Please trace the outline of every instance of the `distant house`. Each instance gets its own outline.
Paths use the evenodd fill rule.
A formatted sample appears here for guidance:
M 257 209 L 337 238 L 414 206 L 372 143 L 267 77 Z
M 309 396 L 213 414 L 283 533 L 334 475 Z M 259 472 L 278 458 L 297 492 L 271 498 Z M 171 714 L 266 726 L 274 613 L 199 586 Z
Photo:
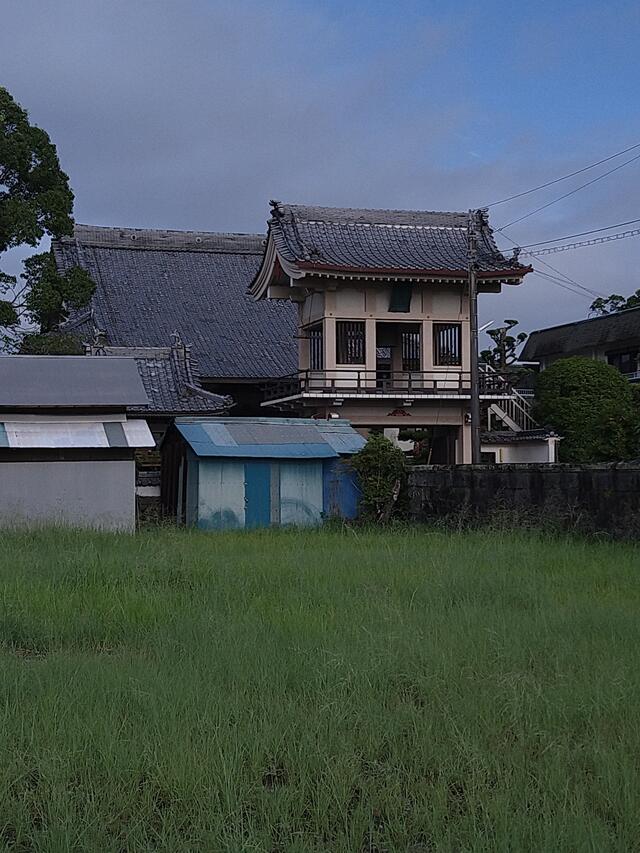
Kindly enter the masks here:
M 537 330 L 532 332 L 526 342 L 520 357 L 522 361 L 538 362 L 542 370 L 557 360 L 574 356 L 581 356 L 609 363 L 617 368 L 632 380 L 640 380 L 640 307 L 623 311 Z
M 196 418 L 178 418 L 163 442 L 162 497 L 165 515 L 187 525 L 208 529 L 227 529 L 276 525 L 314 525 L 329 517 L 352 518 L 357 514 L 360 495 L 354 471 L 344 462 L 364 446 L 365 440 L 346 421 L 272 418 Z
M 104 332 L 107 347 L 165 347 L 175 332 L 191 346 L 204 389 L 234 398 L 236 416 L 260 414 L 264 381 L 293 372 L 297 366 L 297 308 L 289 303 L 256 303 L 246 292 L 259 267 L 263 250 L 264 235 L 149 230 L 76 225 L 73 236 L 53 241 L 54 258 L 60 271 L 78 264 L 89 272 L 97 286 L 90 307 L 72 315 L 64 328 L 86 341 L 92 341 L 95 326 Z
M 134 530 L 136 515 L 135 488 L 135 454 L 138 449 L 154 447 L 154 440 L 144 418 L 128 418 L 127 408 L 147 405 L 148 399 L 134 360 L 123 358 L 102 359 L 79 356 L 7 356 L 0 359 L 0 522 L 3 526 L 53 524 L 126 530 Z

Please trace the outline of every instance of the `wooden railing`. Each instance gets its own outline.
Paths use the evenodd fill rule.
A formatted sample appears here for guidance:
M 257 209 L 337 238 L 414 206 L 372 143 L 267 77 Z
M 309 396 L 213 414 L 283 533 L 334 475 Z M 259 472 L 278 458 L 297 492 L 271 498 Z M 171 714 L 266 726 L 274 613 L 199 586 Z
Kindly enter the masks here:
M 337 368 L 322 370 L 303 370 L 270 383 L 266 386 L 265 399 L 270 400 L 281 399 L 305 393 L 329 394 L 337 396 L 344 394 L 415 396 L 424 395 L 469 395 L 471 387 L 470 373 L 452 368 L 439 370 L 413 371 L 369 370 L 355 368 Z M 510 388 L 505 378 L 498 374 L 480 372 L 480 394 L 506 396 L 510 394 Z

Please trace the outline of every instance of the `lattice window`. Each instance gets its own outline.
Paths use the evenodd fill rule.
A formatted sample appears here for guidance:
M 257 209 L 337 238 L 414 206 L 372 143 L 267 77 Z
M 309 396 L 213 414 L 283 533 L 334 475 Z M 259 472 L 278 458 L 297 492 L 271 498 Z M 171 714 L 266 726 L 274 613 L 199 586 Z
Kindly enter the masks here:
M 322 324 L 309 329 L 309 365 L 311 370 L 321 370 L 324 366 L 324 341 Z
M 336 325 L 337 364 L 365 364 L 365 323 L 360 321 L 338 321 Z
M 421 366 L 420 339 L 420 329 L 402 331 L 401 336 L 402 370 L 405 372 L 419 371 Z
M 461 324 L 457 323 L 448 324 L 434 323 L 433 330 L 434 365 L 439 366 L 458 366 L 462 364 L 461 343 Z

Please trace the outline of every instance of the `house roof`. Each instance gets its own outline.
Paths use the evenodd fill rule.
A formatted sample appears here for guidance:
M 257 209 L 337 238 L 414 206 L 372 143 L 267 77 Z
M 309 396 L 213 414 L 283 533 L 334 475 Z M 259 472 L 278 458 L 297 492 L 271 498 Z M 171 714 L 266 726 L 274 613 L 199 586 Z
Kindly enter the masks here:
M 129 411 L 156 415 L 197 414 L 214 414 L 226 411 L 234 404 L 231 398 L 207 392 L 200 386 L 198 373 L 192 360 L 189 347 L 181 344 L 164 347 L 89 347 L 90 353 L 97 357 L 105 356 L 114 357 L 128 356 L 134 359 L 149 400 L 147 405 L 128 407 Z
M 37 356 L 18 355 L 0 357 L 0 408 L 41 408 L 124 408 L 147 405 L 149 401 L 135 362 L 132 358 L 117 358 L 101 359 L 84 356 Z
M 90 308 L 71 315 L 64 329 L 91 338 L 94 325 L 105 331 L 108 345 L 123 346 L 163 347 L 174 331 L 191 344 L 203 378 L 270 378 L 293 373 L 297 368 L 296 307 L 286 302 L 255 303 L 245 292 L 260 264 L 264 239 L 262 235 L 148 230 L 75 225 L 74 236 L 53 241 L 54 256 L 60 271 L 78 265 L 88 271 L 97 286 Z
M 603 316 L 533 331 L 527 340 L 520 356 L 522 361 L 536 361 L 547 356 L 569 356 L 590 349 L 597 349 L 633 340 L 640 346 L 640 307 Z
M 261 418 L 178 418 L 175 422 L 176 428 L 198 457 L 281 458 L 334 458 L 344 454 L 352 454 L 364 447 L 365 441 L 345 420 L 322 421 L 310 419 Z
M 294 205 L 272 202 L 272 213 L 269 223 L 269 239 L 273 241 L 278 260 L 288 273 L 294 270 L 306 273 L 343 273 L 378 274 L 405 278 L 466 277 L 468 264 L 467 213 L 334 208 Z M 496 246 L 487 219 L 483 216 L 478 239 L 477 261 L 480 277 L 502 280 L 520 280 L 531 268 L 504 256 Z M 256 276 L 253 289 L 256 296 Z

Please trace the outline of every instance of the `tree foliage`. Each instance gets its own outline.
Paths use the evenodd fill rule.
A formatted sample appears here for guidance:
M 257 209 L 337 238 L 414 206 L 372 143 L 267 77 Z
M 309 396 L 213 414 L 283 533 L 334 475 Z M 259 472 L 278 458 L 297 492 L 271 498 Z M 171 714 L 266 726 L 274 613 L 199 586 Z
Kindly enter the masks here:
M 616 313 L 628 309 L 640 307 L 640 288 L 628 297 L 625 297 L 618 294 L 612 294 L 608 297 L 601 297 L 594 300 L 590 307 L 590 313 L 600 316 L 604 316 L 612 313 Z
M 518 325 L 519 321 L 514 319 L 504 319 L 502 327 L 487 330 L 487 334 L 494 341 L 494 346 L 480 352 L 480 360 L 500 373 L 509 372 L 517 358 L 516 351 L 520 344 L 524 342 L 528 336 L 526 332 L 521 332 L 516 335 L 510 333 L 513 328 Z
M 403 451 L 382 434 L 372 433 L 368 438 L 365 447 L 352 457 L 351 463 L 359 476 L 360 487 L 362 491 L 361 516 L 364 520 L 379 520 L 384 516 L 387 509 L 397 496 L 398 489 L 404 482 L 406 465 Z
M 16 102 L 5 88 L 0 87 L 0 253 L 22 245 L 37 246 L 44 236 L 58 238 L 73 233 L 73 197 L 68 177 L 61 168 L 55 146 L 45 131 L 30 124 L 26 111 Z M 86 272 L 76 267 L 61 275 L 57 273 L 52 254 L 40 253 L 24 261 L 23 284 L 18 284 L 16 277 L 0 272 L 0 327 L 4 343 L 19 340 L 25 332 L 22 322 L 36 324 L 39 332 L 50 332 L 66 318 L 68 310 L 88 304 L 95 286 Z
M 615 368 L 605 363 L 581 357 L 573 357 L 555 362 L 537 377 L 534 416 L 539 423 L 551 426 L 562 436 L 559 453 L 560 462 L 580 463 L 618 461 L 633 458 L 638 453 L 638 412 L 632 386 Z
M 53 331 L 51 332 L 30 334 L 23 337 L 19 349 L 20 354 L 33 355 L 83 355 L 85 351 L 82 342 L 77 336 L 67 333 Z

